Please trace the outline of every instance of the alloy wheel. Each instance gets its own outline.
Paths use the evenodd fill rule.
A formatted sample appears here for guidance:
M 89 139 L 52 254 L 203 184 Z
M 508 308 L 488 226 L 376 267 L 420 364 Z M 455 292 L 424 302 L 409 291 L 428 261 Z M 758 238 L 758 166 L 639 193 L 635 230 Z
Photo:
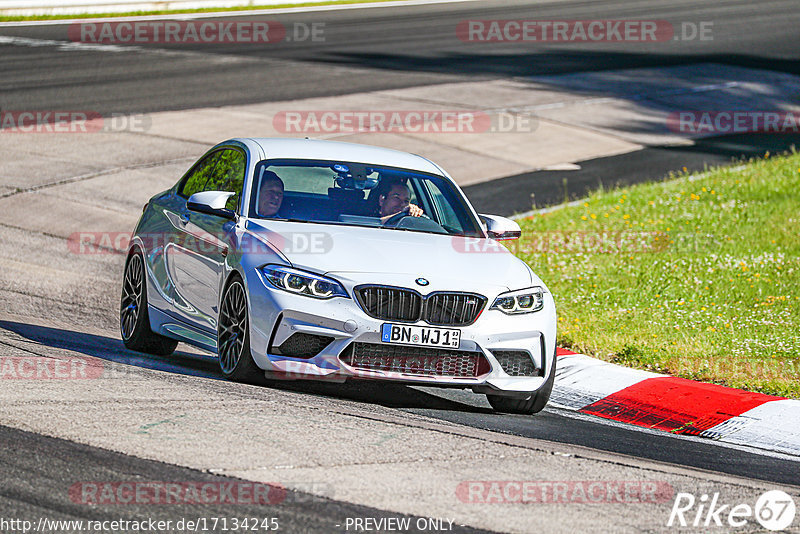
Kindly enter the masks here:
M 124 277 L 120 313 L 120 318 L 121 334 L 124 340 L 130 339 L 134 332 L 141 307 L 142 302 L 143 270 L 142 260 L 140 255 L 136 254 L 130 258 Z
M 235 281 L 229 287 L 222 304 L 219 321 L 218 352 L 222 371 L 226 374 L 232 373 L 240 361 L 245 344 L 245 339 L 247 324 L 247 309 L 245 293 L 242 285 L 239 281 Z

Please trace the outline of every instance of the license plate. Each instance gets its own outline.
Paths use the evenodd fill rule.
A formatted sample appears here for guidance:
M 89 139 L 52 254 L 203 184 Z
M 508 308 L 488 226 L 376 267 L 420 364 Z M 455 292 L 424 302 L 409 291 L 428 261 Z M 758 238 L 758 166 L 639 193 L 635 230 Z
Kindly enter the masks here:
M 458 348 L 460 344 L 460 330 L 454 329 L 437 328 L 384 323 L 381 332 L 381 339 L 383 343 L 402 344 L 454 348 Z

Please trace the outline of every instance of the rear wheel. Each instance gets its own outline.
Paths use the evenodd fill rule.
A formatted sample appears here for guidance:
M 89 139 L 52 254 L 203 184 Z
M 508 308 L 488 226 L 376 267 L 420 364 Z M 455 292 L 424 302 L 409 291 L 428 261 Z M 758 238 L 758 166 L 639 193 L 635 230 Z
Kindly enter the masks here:
M 147 288 L 145 274 L 144 261 L 141 253 L 137 249 L 128 259 L 125 269 L 122 290 L 120 309 L 120 329 L 123 342 L 127 348 L 135 351 L 158 355 L 169 355 L 174 351 L 177 345 L 177 341 L 155 333 L 150 329 L 148 311 Z
M 549 400 L 552 390 L 554 382 L 556 367 L 556 359 L 554 354 L 552 369 L 549 376 L 541 388 L 527 398 L 518 398 L 487 394 L 487 398 L 490 404 L 495 411 L 503 413 L 522 414 L 530 415 L 542 411 Z
M 263 380 L 264 372 L 258 368 L 252 358 L 250 350 L 247 298 L 243 283 L 237 275 L 226 288 L 222 301 L 218 325 L 218 354 L 220 366 L 223 375 L 230 380 L 254 383 Z

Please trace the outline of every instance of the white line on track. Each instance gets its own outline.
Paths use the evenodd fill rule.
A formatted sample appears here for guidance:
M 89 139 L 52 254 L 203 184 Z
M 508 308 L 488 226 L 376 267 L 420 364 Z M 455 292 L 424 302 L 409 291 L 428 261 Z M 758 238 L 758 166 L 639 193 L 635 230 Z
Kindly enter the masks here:
M 151 54 L 165 56 L 189 58 L 202 58 L 206 61 L 214 63 L 250 62 L 263 62 L 264 58 L 256 58 L 245 56 L 226 55 L 182 50 L 171 50 L 160 48 L 146 47 L 131 45 L 121 45 L 75 42 L 60 40 L 38 39 L 20 37 L 0 36 L 0 45 L 19 46 L 35 48 L 44 47 L 55 47 L 58 51 L 74 52 L 89 51 L 119 53 L 131 52 Z
M 287 8 L 252 10 L 176 14 L 115 17 L 65 19 L 29 21 L 0 22 L 0 27 L 41 26 L 81 23 L 122 22 L 157 20 L 187 20 L 211 18 L 248 17 L 254 16 L 286 14 L 357 9 L 401 7 L 434 4 L 475 2 L 480 0 L 399 0 L 386 2 L 374 2 L 359 4 L 311 6 L 302 6 Z

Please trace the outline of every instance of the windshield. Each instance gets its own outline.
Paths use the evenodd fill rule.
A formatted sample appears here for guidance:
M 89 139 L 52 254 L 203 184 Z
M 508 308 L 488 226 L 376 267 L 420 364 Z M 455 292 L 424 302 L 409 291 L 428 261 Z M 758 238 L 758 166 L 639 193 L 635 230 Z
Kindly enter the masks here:
M 283 160 L 266 160 L 256 165 L 249 211 L 254 218 L 269 218 L 318 223 L 376 227 L 390 229 L 481 237 L 482 231 L 463 198 L 449 180 L 440 176 L 391 167 L 339 161 Z

